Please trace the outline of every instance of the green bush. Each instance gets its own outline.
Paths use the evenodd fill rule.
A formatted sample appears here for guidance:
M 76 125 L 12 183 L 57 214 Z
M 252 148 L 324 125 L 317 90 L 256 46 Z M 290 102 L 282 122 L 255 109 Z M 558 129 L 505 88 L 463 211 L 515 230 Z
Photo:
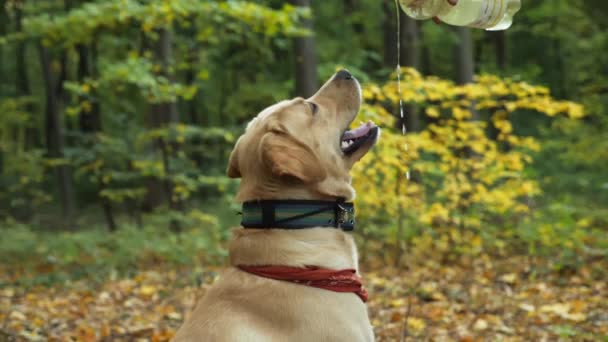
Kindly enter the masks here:
M 15 283 L 26 285 L 48 284 L 58 282 L 69 282 L 84 278 L 95 283 L 114 274 L 127 275 L 138 270 L 166 265 L 177 267 L 184 265 L 215 265 L 221 262 L 227 254 L 221 244 L 226 236 L 225 231 L 220 231 L 217 220 L 210 219 L 204 224 L 185 230 L 178 235 L 168 230 L 165 225 L 147 225 L 141 228 L 128 225 L 113 233 L 108 233 L 103 226 L 76 232 L 59 232 L 37 231 L 27 225 L 12 223 L 2 227 L 3 237 L 0 241 L 0 257 L 3 261 L 0 283 Z

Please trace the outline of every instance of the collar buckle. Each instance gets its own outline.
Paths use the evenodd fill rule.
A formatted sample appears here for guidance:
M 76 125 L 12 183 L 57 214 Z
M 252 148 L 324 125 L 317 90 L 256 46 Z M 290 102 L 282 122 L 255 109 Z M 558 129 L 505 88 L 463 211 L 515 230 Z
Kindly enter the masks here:
M 352 205 L 348 206 L 344 205 L 344 202 L 337 202 L 336 205 L 336 226 L 341 229 L 345 231 L 350 231 L 354 229 L 355 218 L 354 213 L 354 208 Z

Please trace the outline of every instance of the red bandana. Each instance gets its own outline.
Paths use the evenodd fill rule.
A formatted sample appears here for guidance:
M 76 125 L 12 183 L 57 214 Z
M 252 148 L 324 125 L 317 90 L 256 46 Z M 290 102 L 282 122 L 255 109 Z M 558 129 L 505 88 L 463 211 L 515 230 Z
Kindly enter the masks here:
M 256 266 L 238 265 L 238 268 L 246 272 L 270 279 L 281 280 L 337 292 L 352 292 L 359 296 L 365 303 L 368 298 L 368 293 L 363 287 L 361 278 L 357 275 L 354 269 L 333 270 L 320 268 L 315 266 L 309 266 L 305 268 L 301 268 L 285 266 Z

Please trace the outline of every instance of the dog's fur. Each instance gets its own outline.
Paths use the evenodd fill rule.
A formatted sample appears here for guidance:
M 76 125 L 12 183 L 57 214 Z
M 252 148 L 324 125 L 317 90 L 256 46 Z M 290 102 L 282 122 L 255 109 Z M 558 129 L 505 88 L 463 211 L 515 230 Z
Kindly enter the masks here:
M 365 304 L 354 293 L 340 293 L 261 277 L 244 272 L 233 266 L 240 265 L 278 265 L 300 267 L 311 265 L 329 269 L 358 269 L 357 252 L 353 238 L 339 229 L 323 228 L 312 228 L 297 230 L 267 229 L 237 229 L 229 246 L 231 266 L 200 301 L 192 314 L 175 336 L 176 341 L 373 341 L 373 333 Z M 241 202 L 262 199 L 299 199 L 334 200 L 339 198 L 353 201 L 355 194 L 350 182 L 349 170 L 374 144 L 376 140 L 370 141 L 350 155 L 345 155 L 340 148 L 340 137 L 354 119 L 361 104 L 361 88 L 355 79 L 341 77 L 337 73 L 310 99 L 298 98 L 276 104 L 266 109 L 250 122 L 245 132 L 239 139 L 230 157 L 227 175 L 242 178 L 237 200 Z

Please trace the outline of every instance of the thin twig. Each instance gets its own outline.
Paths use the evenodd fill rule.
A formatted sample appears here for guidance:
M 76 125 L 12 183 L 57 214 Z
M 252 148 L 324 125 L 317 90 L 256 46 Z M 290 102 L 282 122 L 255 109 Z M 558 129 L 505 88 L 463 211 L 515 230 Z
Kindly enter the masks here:
M 400 341 L 403 342 L 405 341 L 405 336 L 409 334 L 408 329 L 408 321 L 410 316 L 412 305 L 412 298 L 411 293 L 408 297 L 406 312 L 403 323 L 401 336 Z

